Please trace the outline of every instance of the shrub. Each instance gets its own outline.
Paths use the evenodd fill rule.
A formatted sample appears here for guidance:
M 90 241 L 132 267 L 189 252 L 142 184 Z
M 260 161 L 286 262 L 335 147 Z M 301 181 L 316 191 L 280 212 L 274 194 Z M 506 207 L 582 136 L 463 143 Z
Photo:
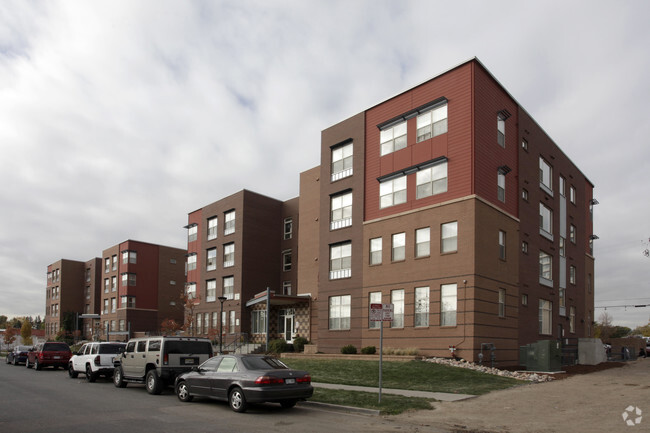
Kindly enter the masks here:
M 366 346 L 361 349 L 361 353 L 371 355 L 376 353 L 376 347 L 374 346 Z
M 308 340 L 304 337 L 297 337 L 293 339 L 293 342 L 294 352 L 302 352 L 304 349 L 304 344 L 308 344 Z
M 281 353 L 286 352 L 290 349 L 287 343 L 284 339 L 274 339 L 269 342 L 269 344 L 268 351 L 274 353 L 278 354 Z
M 357 348 L 353 345 L 350 344 L 350 345 L 343 346 L 341 349 L 341 353 L 344 354 L 356 354 L 357 352 Z

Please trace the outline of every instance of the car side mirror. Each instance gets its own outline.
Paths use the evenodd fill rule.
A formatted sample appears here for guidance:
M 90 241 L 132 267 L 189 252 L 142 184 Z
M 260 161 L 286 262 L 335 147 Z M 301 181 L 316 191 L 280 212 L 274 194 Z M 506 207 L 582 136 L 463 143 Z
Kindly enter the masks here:
M 191 368 L 191 371 L 195 372 L 199 372 L 200 371 L 199 367 L 195 366 Z

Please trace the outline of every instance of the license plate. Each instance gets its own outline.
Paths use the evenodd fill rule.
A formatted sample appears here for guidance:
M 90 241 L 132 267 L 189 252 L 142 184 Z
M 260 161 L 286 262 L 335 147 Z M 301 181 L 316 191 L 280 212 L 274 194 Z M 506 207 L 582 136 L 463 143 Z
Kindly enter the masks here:
M 54 359 L 59 359 L 62 357 L 58 356 L 53 356 Z
M 289 379 L 285 379 L 285 384 L 295 384 L 295 379 L 293 378 L 287 378 Z
M 197 361 L 193 358 L 185 358 L 184 361 L 184 365 L 194 365 L 196 362 Z

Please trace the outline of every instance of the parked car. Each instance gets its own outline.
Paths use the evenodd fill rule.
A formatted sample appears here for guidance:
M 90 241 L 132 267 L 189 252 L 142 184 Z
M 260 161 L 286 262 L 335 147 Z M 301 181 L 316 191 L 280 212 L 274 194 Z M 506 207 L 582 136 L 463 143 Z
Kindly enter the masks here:
M 63 368 L 67 368 L 71 356 L 72 356 L 70 348 L 66 343 L 60 342 L 47 342 L 38 345 L 29 350 L 26 362 L 26 367 L 30 369 L 33 365 L 36 370 L 40 370 L 44 367 L 52 366 L 55 369 L 59 367 Z
M 88 382 L 94 382 L 101 375 L 107 378 L 111 378 L 114 371 L 114 358 L 124 350 L 126 343 L 114 342 L 91 342 L 83 345 L 76 354 L 70 358 L 68 369 L 68 373 L 71 378 L 76 378 L 79 373 L 84 373 Z
M 29 346 L 24 346 L 20 345 L 15 347 L 10 351 L 8 353 L 6 357 L 6 363 L 16 365 L 21 364 L 26 362 L 27 358 L 27 354 L 31 347 Z
M 210 340 L 205 338 L 176 337 L 172 336 L 137 338 L 129 340 L 123 353 L 115 357 L 113 378 L 114 386 L 122 388 L 129 382 L 144 383 L 147 391 L 151 394 L 160 394 L 165 387 L 173 384 L 177 375 L 190 370 L 213 356 L 213 349 Z
M 284 408 L 291 408 L 300 400 L 304 400 L 313 396 L 313 389 L 310 375 L 305 371 L 291 369 L 279 360 L 273 357 L 264 355 L 218 355 L 205 362 L 190 372 L 181 374 L 176 380 L 175 387 L 176 393 L 180 401 L 187 402 L 192 400 L 194 396 L 202 396 L 229 402 L 231 409 L 237 412 L 245 412 L 249 403 L 278 402 Z

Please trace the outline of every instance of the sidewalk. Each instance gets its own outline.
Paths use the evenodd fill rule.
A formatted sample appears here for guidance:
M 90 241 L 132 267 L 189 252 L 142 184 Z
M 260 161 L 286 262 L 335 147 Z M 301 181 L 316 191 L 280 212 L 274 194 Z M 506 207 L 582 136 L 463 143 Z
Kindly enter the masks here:
M 410 397 L 416 397 L 434 399 L 440 401 L 450 402 L 464 400 L 475 397 L 474 395 L 433 392 L 393 389 L 386 388 L 382 388 L 382 394 L 389 394 L 400 395 Z M 376 387 L 369 387 L 322 383 L 312 382 L 312 386 L 316 388 L 336 389 L 365 392 L 376 393 L 380 390 Z

